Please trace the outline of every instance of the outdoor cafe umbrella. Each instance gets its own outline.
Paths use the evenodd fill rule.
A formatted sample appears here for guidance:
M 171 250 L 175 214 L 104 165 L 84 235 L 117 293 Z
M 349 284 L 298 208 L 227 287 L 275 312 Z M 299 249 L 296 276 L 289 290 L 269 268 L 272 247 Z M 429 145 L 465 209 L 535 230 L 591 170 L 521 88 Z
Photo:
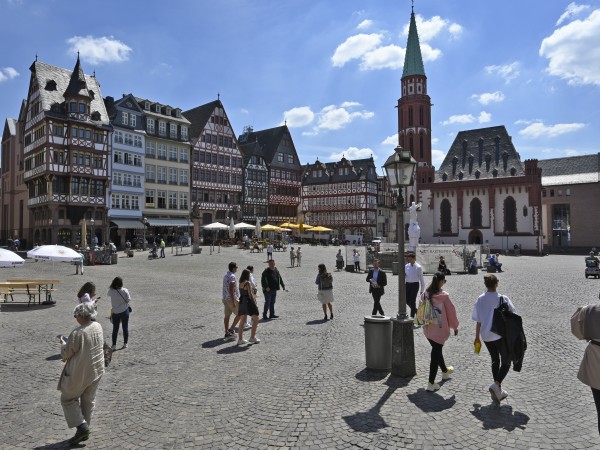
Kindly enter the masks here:
M 31 250 L 27 253 L 27 257 L 39 260 L 43 260 L 55 262 L 67 262 L 72 263 L 80 261 L 81 257 L 79 253 L 72 249 L 61 245 L 42 245 Z
M 326 227 L 320 226 L 317 226 L 310 228 L 311 233 L 312 232 L 323 232 L 334 231 L 331 229 Z M 305 225 L 304 227 L 306 228 L 307 226 Z
M 9 250 L 4 249 L 0 249 L 0 267 L 19 267 L 24 265 L 25 260 L 17 254 Z
M 219 222 L 215 222 L 208 225 L 203 226 L 204 229 L 209 230 L 224 230 L 228 229 L 228 226 Z
M 284 228 L 292 228 L 294 229 L 299 228 L 299 225 L 294 223 L 285 222 L 281 224 L 280 223 L 279 227 Z
M 232 239 L 234 238 L 236 229 L 235 230 L 235 225 L 233 217 L 230 218 L 229 233 L 229 238 Z
M 262 232 L 263 231 L 281 231 L 281 228 L 273 225 L 268 224 L 261 227 Z
M 255 229 L 256 227 L 257 226 L 253 225 L 247 223 L 241 222 L 237 224 L 235 224 L 235 229 L 238 230 L 251 229 Z
M 261 223 L 259 218 L 257 216 L 255 228 L 255 233 L 257 237 L 261 237 Z

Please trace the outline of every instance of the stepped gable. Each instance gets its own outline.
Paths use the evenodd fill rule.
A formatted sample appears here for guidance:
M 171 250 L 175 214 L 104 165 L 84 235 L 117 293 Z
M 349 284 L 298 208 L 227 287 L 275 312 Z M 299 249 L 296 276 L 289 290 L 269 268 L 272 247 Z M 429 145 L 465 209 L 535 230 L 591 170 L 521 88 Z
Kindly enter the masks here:
M 94 116 L 94 112 L 99 112 L 99 120 L 92 120 L 92 122 L 100 124 L 109 124 L 109 119 L 108 114 L 101 94 L 100 85 L 95 77 L 84 75 L 79 62 L 75 66 L 77 70 L 76 74 L 69 70 L 44 63 L 40 61 L 35 61 L 30 68 L 33 75 L 38 83 L 42 110 L 47 112 L 50 115 L 63 118 L 66 114 L 66 110 L 62 106 L 65 102 L 65 95 L 69 89 L 73 91 L 82 86 L 76 86 L 82 76 L 85 81 L 85 95 L 83 95 L 81 89 L 74 93 L 75 96 L 84 96 L 90 99 L 90 117 Z
M 490 179 L 525 175 L 525 170 L 519 154 L 514 147 L 511 137 L 504 126 L 491 127 L 464 131 L 459 132 L 439 169 L 436 173 L 436 182 L 485 179 Z
M 588 183 L 596 183 L 600 182 L 600 153 L 595 154 L 569 157 L 547 159 L 538 161 L 538 167 L 542 169 L 542 185 L 548 185 L 579 184 Z
M 191 123 L 190 130 L 190 138 L 195 139 L 201 135 L 215 108 L 220 107 L 224 109 L 222 102 L 219 100 L 214 100 L 214 101 L 204 104 L 192 109 L 182 112 L 182 115 Z

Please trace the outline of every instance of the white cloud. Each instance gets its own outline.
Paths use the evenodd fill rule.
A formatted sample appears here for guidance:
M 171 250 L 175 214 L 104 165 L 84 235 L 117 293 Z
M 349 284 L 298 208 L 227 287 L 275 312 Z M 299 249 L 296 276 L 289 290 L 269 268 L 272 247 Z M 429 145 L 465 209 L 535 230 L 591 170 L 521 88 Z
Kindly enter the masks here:
M 404 49 L 395 45 L 389 45 L 387 46 L 380 47 L 366 53 L 362 57 L 362 61 L 360 65 L 360 70 L 373 70 L 386 68 L 393 69 L 403 68 L 405 51 Z
M 540 55 L 548 59 L 548 65 L 547 70 L 550 74 L 567 80 L 569 84 L 592 84 L 600 86 L 600 48 L 598 44 L 600 40 L 600 9 L 596 9 L 585 20 L 576 20 L 554 31 L 552 35 L 543 39 L 539 52 Z
M 318 129 L 335 130 L 343 128 L 357 118 L 369 119 L 374 116 L 374 112 L 364 111 L 350 112 L 346 109 L 341 107 L 330 106 L 323 109 L 318 119 Z
M 491 121 L 491 114 L 484 111 L 481 111 L 481 112 L 478 118 L 479 123 L 487 123 Z
M 510 64 L 502 65 L 491 65 L 485 67 L 485 71 L 489 74 L 495 74 L 500 76 L 508 83 L 520 75 L 520 63 L 516 61 Z
M 442 55 L 442 51 L 439 49 L 435 49 L 428 44 L 427 43 L 423 43 L 422 45 L 421 43 L 421 51 L 423 59 L 424 62 L 433 61 L 437 59 Z
M 13 67 L 3 67 L 5 68 L 0 68 L 0 82 L 12 79 L 20 75 L 19 74 Z
M 470 114 L 465 114 L 461 115 L 453 115 L 449 117 L 449 119 L 442 122 L 442 125 L 457 124 L 466 124 L 474 122 L 476 120 L 474 116 Z
M 432 150 L 432 163 L 435 167 L 439 168 L 441 165 L 444 159 L 445 159 L 446 153 L 443 152 L 439 150 Z
M 357 27 L 357 29 L 361 30 L 370 28 L 372 26 L 373 22 L 373 21 L 369 19 L 364 19 Z
M 439 141 L 439 138 L 432 138 L 431 140 L 431 144 L 433 145 L 437 145 Z
M 283 125 L 286 120 L 289 128 L 301 127 L 305 126 L 311 123 L 314 119 L 315 115 L 309 106 L 304 106 L 300 107 L 296 107 L 284 112 L 284 119 L 280 125 Z
M 359 34 L 350 37 L 336 48 L 334 54 L 331 58 L 334 67 L 340 67 L 349 61 L 361 58 L 366 53 L 377 47 L 381 42 L 382 38 L 382 34 Z
M 362 105 L 358 102 L 348 101 L 344 101 L 340 106 L 345 108 L 357 106 L 361 106 Z
M 591 7 L 588 5 L 579 5 L 573 2 L 566 7 L 565 12 L 561 15 L 556 23 L 556 27 L 560 25 L 564 22 L 583 11 L 588 9 Z
M 449 32 L 452 38 L 455 38 L 461 35 L 463 29 L 462 26 L 456 23 L 451 23 L 446 19 L 444 19 L 439 16 L 434 16 L 427 20 L 420 15 L 418 13 L 415 17 L 420 43 L 422 43 L 430 41 L 440 34 L 445 30 Z M 409 24 L 406 24 L 403 30 L 403 35 L 407 37 L 409 30 Z
M 527 125 L 532 123 L 534 121 L 523 119 L 519 119 L 514 122 L 515 125 Z
M 249 110 L 245 108 L 240 108 L 240 111 L 241 113 L 246 115 L 249 114 Z
M 566 156 L 577 156 L 581 154 L 581 152 L 577 150 L 571 149 L 566 149 L 564 152 Z
M 519 135 L 529 138 L 549 137 L 552 138 L 564 134 L 573 132 L 585 127 L 585 124 L 581 123 L 546 125 L 542 122 L 537 122 L 529 125 L 520 131 L 519 130 Z
M 374 154 L 372 149 L 368 148 L 349 147 L 344 151 L 337 153 L 331 153 L 328 160 L 335 161 L 339 161 L 343 157 L 350 160 L 355 159 L 359 159 L 370 158 L 372 155 L 374 160 L 376 160 L 378 156 Z
M 460 25 L 456 23 L 452 23 L 449 27 L 448 29 L 450 33 L 453 37 L 457 37 L 461 35 L 463 30 L 463 27 Z
M 130 47 L 116 39 L 112 36 L 106 37 L 105 36 L 96 38 L 90 35 L 86 36 L 75 36 L 67 40 L 67 43 L 70 44 L 69 52 L 72 53 L 79 51 L 82 59 L 92 64 L 99 64 L 113 62 L 120 62 L 127 61 L 132 50 Z
M 381 143 L 383 145 L 391 145 L 395 146 L 398 145 L 398 134 L 394 134 L 385 138 Z
M 491 93 L 475 94 L 471 97 L 476 100 L 483 105 L 486 105 L 493 102 L 501 102 L 505 99 L 505 95 L 500 91 L 495 92 Z

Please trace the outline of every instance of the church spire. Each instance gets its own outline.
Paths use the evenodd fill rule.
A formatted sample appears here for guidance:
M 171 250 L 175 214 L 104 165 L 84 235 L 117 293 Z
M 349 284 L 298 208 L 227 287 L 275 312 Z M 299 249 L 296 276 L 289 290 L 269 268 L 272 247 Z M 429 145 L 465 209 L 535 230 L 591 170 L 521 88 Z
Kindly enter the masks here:
M 402 78 L 403 77 L 414 75 L 425 75 L 425 72 L 422 57 L 414 12 L 413 8 L 411 15 L 405 58 Z
M 76 64 L 71 75 L 70 81 L 68 86 L 63 95 L 65 98 L 74 97 L 84 97 L 89 98 L 89 94 L 87 88 L 87 86 L 84 73 L 80 63 L 79 52 L 78 53 Z

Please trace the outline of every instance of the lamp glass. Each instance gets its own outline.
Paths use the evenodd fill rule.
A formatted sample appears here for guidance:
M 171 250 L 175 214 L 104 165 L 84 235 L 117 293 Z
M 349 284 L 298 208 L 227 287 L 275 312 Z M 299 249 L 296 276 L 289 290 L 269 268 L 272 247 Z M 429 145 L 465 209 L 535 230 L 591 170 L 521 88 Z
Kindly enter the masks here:
M 392 188 L 398 188 L 404 186 L 409 186 L 412 184 L 416 162 L 412 157 L 410 151 L 406 150 L 399 146 L 395 148 L 395 152 L 387 159 L 384 165 L 386 172 Z

